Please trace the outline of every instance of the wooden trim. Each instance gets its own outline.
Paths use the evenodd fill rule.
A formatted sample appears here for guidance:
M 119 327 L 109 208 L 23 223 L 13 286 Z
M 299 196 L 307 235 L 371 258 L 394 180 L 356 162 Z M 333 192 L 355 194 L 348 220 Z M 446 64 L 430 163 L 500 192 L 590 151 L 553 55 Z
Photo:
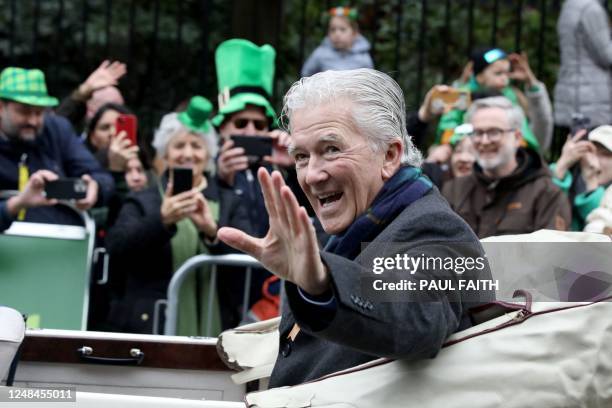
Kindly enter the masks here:
M 184 344 L 153 341 L 131 340 L 72 338 L 26 336 L 22 346 L 21 361 L 29 361 L 71 364 L 90 364 L 81 360 L 77 351 L 80 347 L 87 346 L 93 349 L 92 357 L 129 358 L 129 351 L 134 348 L 140 349 L 145 355 L 140 367 L 204 370 L 230 371 L 218 356 L 215 344 Z

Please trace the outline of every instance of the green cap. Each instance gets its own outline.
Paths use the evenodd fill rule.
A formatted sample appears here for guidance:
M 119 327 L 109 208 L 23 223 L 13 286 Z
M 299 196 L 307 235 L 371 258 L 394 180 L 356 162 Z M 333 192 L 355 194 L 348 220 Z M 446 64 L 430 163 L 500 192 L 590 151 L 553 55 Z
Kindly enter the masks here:
M 58 99 L 49 95 L 48 96 L 44 73 L 38 69 L 33 69 L 29 70 L 15 67 L 8 67 L 3 70 L 0 75 L 0 98 L 15 101 L 23 104 L 36 106 L 49 107 L 58 105 Z
M 178 120 L 188 128 L 197 132 L 205 133 L 209 131 L 210 127 L 210 123 L 209 118 L 213 107 L 211 102 L 204 97 L 196 95 L 197 96 L 192 97 L 186 110 L 178 114 Z
M 274 63 L 276 53 L 273 47 L 267 44 L 259 47 L 247 40 L 241 39 L 231 39 L 220 44 L 217 48 L 215 54 L 215 61 L 217 74 L 219 107 L 218 113 L 211 121 L 216 126 L 220 125 L 228 114 L 234 113 L 245 109 L 248 104 L 261 107 L 265 110 L 265 115 L 275 122 L 276 114 L 269 100 L 272 96 L 275 67 Z

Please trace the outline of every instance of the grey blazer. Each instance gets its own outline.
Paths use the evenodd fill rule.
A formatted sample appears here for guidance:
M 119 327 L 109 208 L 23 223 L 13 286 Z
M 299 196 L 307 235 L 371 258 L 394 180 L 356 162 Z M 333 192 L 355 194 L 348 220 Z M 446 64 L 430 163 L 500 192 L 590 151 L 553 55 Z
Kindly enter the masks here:
M 483 256 L 484 252 L 478 239 L 467 224 L 452 211 L 435 187 L 432 191 L 406 208 L 353 260 L 325 252 L 321 256 L 331 275 L 333 291 L 337 304 L 335 309 L 327 309 L 306 302 L 291 282 L 285 285 L 289 307 L 283 314 L 279 330 L 280 334 L 279 354 L 270 380 L 270 388 L 298 384 L 381 357 L 415 360 L 434 357 L 450 334 L 471 326 L 467 311 L 471 307 L 494 300 L 494 292 L 482 291 L 468 299 L 462 291 L 446 291 L 437 294 L 431 302 L 420 301 L 413 293 L 400 293 L 402 301 L 388 302 L 367 290 L 374 275 L 367 265 L 373 257 L 392 256 L 400 250 L 412 256 L 426 255 L 445 256 L 459 255 L 454 244 L 469 243 L 471 257 Z M 292 342 L 287 336 L 296 322 L 301 330 Z M 478 279 L 491 279 L 488 266 L 478 273 Z M 410 278 L 404 272 L 400 278 Z

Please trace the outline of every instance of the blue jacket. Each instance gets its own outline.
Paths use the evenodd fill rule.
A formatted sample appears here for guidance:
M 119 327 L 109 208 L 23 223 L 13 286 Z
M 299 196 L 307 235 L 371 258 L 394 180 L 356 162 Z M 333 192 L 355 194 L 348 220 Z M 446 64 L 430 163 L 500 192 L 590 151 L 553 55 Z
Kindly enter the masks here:
M 26 163 L 30 174 L 42 169 L 46 169 L 56 173 L 60 177 L 79 177 L 87 173 L 99 184 L 99 189 L 97 206 L 104 205 L 114 191 L 114 182 L 110 174 L 104 170 L 79 139 L 70 124 L 65 118 L 51 114 L 46 114 L 42 131 L 32 143 L 11 141 L 0 135 L 0 190 L 18 190 L 18 167 L 23 154 L 27 155 Z M 70 209 L 60 206 L 27 209 L 25 221 L 57 224 L 80 225 L 82 220 Z M 0 231 L 8 228 L 14 219 L 7 213 L 5 201 L 0 201 Z
M 348 70 L 362 68 L 373 68 L 373 62 L 369 53 L 370 45 L 366 38 L 358 34 L 350 50 L 346 51 L 340 51 L 334 48 L 329 38 L 325 38 L 319 47 L 317 47 L 304 64 L 301 73 L 302 77 L 312 76 L 316 73 L 331 70 Z

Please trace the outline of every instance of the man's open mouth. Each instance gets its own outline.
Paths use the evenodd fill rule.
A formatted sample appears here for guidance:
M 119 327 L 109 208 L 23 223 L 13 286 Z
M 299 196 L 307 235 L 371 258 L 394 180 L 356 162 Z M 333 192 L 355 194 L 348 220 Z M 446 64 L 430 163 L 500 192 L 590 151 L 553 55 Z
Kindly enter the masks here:
M 324 207 L 338 200 L 342 197 L 343 192 L 333 192 L 335 193 L 331 193 L 318 196 L 319 202 L 322 207 Z

